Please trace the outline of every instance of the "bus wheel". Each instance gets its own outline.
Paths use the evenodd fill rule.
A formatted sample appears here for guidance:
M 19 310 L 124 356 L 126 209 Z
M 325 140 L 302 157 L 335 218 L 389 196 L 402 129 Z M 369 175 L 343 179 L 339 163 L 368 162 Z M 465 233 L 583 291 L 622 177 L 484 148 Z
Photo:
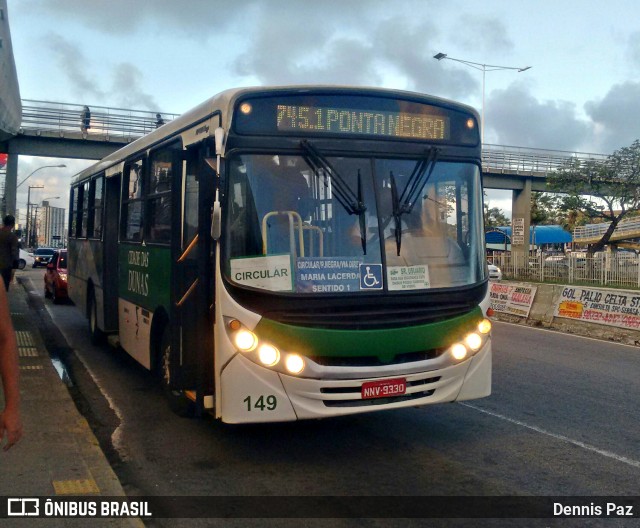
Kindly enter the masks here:
M 89 325 L 90 337 L 92 344 L 96 345 L 100 344 L 104 342 L 105 334 L 98 328 L 97 319 L 97 306 L 93 290 L 91 290 L 89 294 L 88 309 L 88 319 Z
M 170 388 L 170 364 L 171 342 L 171 336 L 168 324 L 162 335 L 160 343 L 158 369 L 158 376 L 164 394 L 170 409 L 177 415 L 183 417 L 192 417 L 194 414 L 194 408 L 193 404 L 181 391 Z

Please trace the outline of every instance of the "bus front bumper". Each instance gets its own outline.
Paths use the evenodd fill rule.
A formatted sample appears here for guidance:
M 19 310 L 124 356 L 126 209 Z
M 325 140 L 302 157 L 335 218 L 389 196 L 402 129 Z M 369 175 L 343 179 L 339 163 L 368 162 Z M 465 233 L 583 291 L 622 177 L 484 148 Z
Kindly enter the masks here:
M 468 400 L 488 396 L 491 392 L 492 351 L 490 338 L 483 347 L 472 357 L 460 363 L 434 369 L 404 374 L 403 369 L 412 367 L 400 366 L 393 374 L 380 377 L 345 379 L 312 379 L 282 374 L 260 366 L 238 353 L 221 374 L 221 419 L 227 423 L 245 423 L 291 421 L 299 419 L 314 419 L 447 402 Z M 401 378 L 407 383 L 405 392 L 399 395 L 375 398 L 363 398 L 362 384 Z

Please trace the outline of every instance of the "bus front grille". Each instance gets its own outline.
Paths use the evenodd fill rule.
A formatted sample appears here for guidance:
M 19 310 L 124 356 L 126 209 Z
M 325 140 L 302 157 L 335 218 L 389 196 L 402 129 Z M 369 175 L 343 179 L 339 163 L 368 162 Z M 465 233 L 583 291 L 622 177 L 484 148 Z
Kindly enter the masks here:
M 468 303 L 439 305 L 390 307 L 384 303 L 356 307 L 350 306 L 341 307 L 335 306 L 326 309 L 318 308 L 312 311 L 298 310 L 271 310 L 264 313 L 265 317 L 281 323 L 299 326 L 313 326 L 330 329 L 376 329 L 425 324 L 449 319 L 469 313 L 473 306 Z

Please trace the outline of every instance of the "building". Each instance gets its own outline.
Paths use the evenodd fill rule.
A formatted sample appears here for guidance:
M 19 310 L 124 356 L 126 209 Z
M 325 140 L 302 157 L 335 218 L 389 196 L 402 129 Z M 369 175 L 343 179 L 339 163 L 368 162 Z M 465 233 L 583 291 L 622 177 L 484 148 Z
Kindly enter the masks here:
M 66 247 L 65 225 L 66 211 L 64 208 L 50 206 L 48 201 L 43 201 L 42 206 L 39 210 L 37 222 L 36 224 L 38 236 L 37 235 L 38 246 L 45 247 Z
M 530 226 L 530 234 L 529 239 L 530 247 L 530 251 L 539 249 L 543 251 L 560 251 L 564 252 L 573 239 L 571 233 L 565 230 L 560 225 L 538 225 L 534 226 Z M 485 234 L 486 246 L 488 250 L 499 251 L 511 251 L 511 226 L 504 226 L 490 229 Z

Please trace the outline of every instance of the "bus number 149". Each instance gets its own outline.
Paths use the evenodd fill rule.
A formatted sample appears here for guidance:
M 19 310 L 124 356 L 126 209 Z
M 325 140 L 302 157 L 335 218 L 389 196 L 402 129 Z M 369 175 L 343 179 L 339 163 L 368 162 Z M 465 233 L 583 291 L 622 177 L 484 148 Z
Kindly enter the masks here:
M 275 410 L 277 405 L 277 399 L 275 395 L 269 395 L 265 397 L 264 395 L 260 395 L 254 402 L 251 397 L 252 396 L 247 396 L 243 401 L 247 406 L 247 411 L 257 410 L 262 411 L 268 410 L 271 411 Z

